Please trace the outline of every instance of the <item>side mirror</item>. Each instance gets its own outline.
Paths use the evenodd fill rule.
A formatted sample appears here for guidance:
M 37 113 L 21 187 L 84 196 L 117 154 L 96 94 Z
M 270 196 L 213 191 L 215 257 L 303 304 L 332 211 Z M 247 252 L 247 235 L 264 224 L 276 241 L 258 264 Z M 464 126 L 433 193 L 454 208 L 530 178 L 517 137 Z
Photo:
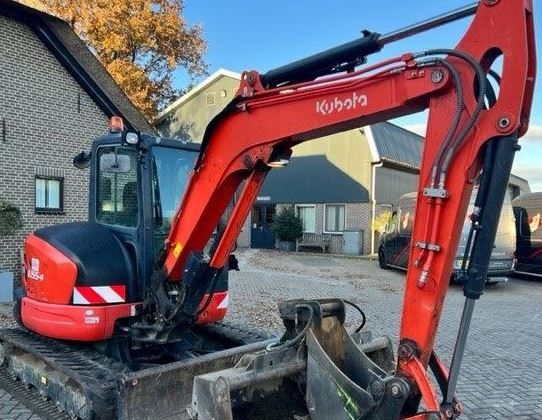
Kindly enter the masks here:
M 73 165 L 78 169 L 85 169 L 89 167 L 91 162 L 91 153 L 88 153 L 83 151 L 74 157 L 73 161 Z

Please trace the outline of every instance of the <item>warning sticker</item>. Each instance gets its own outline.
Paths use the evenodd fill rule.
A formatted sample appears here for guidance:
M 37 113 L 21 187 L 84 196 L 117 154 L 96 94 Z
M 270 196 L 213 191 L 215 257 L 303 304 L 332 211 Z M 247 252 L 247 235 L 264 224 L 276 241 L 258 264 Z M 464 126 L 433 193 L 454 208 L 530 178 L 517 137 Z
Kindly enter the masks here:
M 39 272 L 40 270 L 40 260 L 37 258 L 32 258 L 31 261 L 31 270 L 36 271 L 34 272 Z
M 100 322 L 100 318 L 96 316 L 88 316 L 86 317 L 85 318 L 85 324 L 98 324 Z
M 179 242 L 177 242 L 173 250 L 173 254 L 175 258 L 178 258 L 181 252 L 183 247 L 182 246 Z

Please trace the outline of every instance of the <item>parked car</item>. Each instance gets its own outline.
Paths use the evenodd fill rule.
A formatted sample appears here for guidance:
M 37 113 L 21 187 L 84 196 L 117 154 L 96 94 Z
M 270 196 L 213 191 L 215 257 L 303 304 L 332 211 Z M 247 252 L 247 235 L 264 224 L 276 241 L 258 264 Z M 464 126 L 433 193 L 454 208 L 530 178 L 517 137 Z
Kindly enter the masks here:
M 417 193 L 404 194 L 393 208 L 392 216 L 384 234 L 380 237 L 378 255 L 380 267 L 384 269 L 391 267 L 402 269 L 406 269 L 409 261 L 412 230 L 414 222 Z M 490 284 L 508 280 L 514 267 L 514 253 L 516 241 L 516 234 L 511 200 L 507 196 L 503 205 L 494 246 L 489 264 L 487 283 Z M 464 224 L 455 260 L 452 281 L 456 281 L 458 273 L 461 267 L 471 225 L 470 217 L 467 217 Z M 477 188 L 475 188 L 471 196 L 468 213 L 469 214 L 473 211 Z
M 517 238 L 516 253 L 517 264 L 514 271 L 521 274 L 526 274 L 532 276 L 542 276 L 542 193 L 530 193 L 521 195 L 515 198 L 512 203 L 516 221 Z

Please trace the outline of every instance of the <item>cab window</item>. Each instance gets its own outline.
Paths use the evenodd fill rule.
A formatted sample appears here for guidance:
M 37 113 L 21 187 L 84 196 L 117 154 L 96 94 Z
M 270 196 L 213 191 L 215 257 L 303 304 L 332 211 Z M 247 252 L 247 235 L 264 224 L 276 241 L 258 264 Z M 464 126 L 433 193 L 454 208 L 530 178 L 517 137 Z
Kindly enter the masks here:
M 164 146 L 154 146 L 152 149 L 152 175 L 153 207 L 154 242 L 155 252 L 159 252 L 163 247 L 164 241 L 169 233 L 170 228 L 177 208 L 181 201 L 189 180 L 190 175 L 198 156 L 198 151 L 178 149 Z
M 96 215 L 98 222 L 111 225 L 117 225 L 129 227 L 136 227 L 138 223 L 138 215 L 137 160 L 137 151 L 133 148 L 112 146 L 98 148 L 98 181 L 96 209 Z

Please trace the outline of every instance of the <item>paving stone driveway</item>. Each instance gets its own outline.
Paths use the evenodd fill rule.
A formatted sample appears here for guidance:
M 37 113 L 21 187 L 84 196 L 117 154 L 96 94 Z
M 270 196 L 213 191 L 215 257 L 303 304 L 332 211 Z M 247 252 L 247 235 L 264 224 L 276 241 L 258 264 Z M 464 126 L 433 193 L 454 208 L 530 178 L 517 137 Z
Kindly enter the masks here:
M 542 282 L 513 279 L 511 282 L 488 287 L 476 306 L 458 385 L 458 395 L 465 408 L 465 419 L 542 419 Z M 275 301 L 282 299 L 299 298 L 338 297 L 347 298 L 361 305 L 368 318 L 367 326 L 373 331 L 373 335 L 384 332 L 397 342 L 404 283 L 404 272 L 379 269 L 376 261 L 305 254 L 289 254 L 267 251 L 248 250 L 240 253 L 241 271 L 231 275 L 230 319 L 269 329 L 277 333 L 282 330 Z M 437 352 L 449 366 L 464 301 L 461 288 L 457 286 L 450 286 L 436 344 Z M 353 311 L 347 319 L 347 326 L 357 324 L 356 315 Z
M 458 394 L 465 407 L 465 415 L 460 418 L 477 419 L 542 419 L 542 281 L 514 280 L 508 283 L 488 288 L 476 306 L 458 387 Z M 390 270 L 380 270 L 375 261 L 308 254 L 289 254 L 270 251 L 245 250 L 238 253 L 242 271 L 231 274 L 230 287 L 231 292 L 229 320 L 248 324 L 277 333 L 281 333 L 281 324 L 276 307 L 277 300 L 295 298 L 341 297 L 349 299 L 361 305 L 369 318 L 367 325 L 376 336 L 381 332 L 391 336 L 396 344 L 403 293 L 404 273 Z M 449 364 L 464 300 L 460 286 L 452 286 L 449 291 L 436 345 L 438 353 Z M 8 393 L 0 389 L 0 419 L 28 419 L 33 415 Z M 353 328 L 359 321 L 355 312 L 348 312 L 346 325 Z
M 19 401 L 8 392 L 1 388 L 0 389 L 0 419 L 5 420 L 40 420 L 40 417 L 34 414 L 28 409 Z

